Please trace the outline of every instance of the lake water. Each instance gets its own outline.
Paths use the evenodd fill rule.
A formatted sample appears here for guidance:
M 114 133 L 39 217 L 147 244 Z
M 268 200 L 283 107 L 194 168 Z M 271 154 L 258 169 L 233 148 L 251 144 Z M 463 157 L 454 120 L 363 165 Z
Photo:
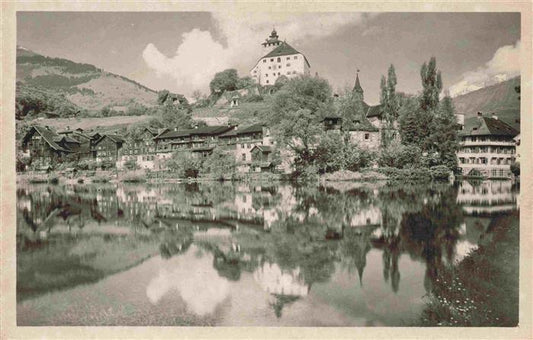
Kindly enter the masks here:
M 465 182 L 456 185 L 402 186 L 345 183 L 299 186 L 284 184 L 257 185 L 221 183 L 145 185 L 75 185 L 71 186 L 31 185 L 18 187 L 17 194 L 17 325 L 76 325 L 259 326 L 399 326 L 411 324 L 418 319 L 439 272 L 457 264 L 471 251 L 491 241 L 491 229 L 497 217 L 519 210 L 518 191 L 509 181 Z

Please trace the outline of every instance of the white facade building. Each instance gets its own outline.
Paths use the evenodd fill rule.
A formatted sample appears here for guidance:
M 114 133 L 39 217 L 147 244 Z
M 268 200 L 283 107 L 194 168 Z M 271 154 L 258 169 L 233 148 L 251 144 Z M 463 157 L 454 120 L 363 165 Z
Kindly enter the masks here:
M 277 79 L 282 76 L 290 78 L 300 75 L 310 75 L 310 64 L 304 55 L 296 50 L 288 44 L 279 40 L 275 29 L 267 40 L 262 44 L 268 53 L 261 58 L 250 72 L 252 78 L 257 83 L 263 86 L 274 85 Z

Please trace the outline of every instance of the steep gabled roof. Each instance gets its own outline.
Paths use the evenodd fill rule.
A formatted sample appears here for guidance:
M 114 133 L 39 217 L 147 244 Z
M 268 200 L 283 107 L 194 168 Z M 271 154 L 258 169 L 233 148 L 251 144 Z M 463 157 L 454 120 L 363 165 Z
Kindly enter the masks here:
M 366 116 L 369 118 L 372 117 L 381 117 L 383 112 L 381 103 L 380 105 L 369 106 L 367 112 Z
M 489 117 L 473 117 L 466 120 L 465 123 L 464 128 L 459 134 L 463 136 L 487 135 L 500 136 L 504 136 L 515 137 L 519 132 L 512 127 L 506 123 L 498 119 Z
M 124 143 L 124 141 L 125 141 L 123 137 L 115 134 L 104 134 L 94 143 L 95 145 L 100 143 L 100 142 L 106 138 L 108 138 L 113 142 L 118 144 L 119 143 Z
M 263 152 L 272 152 L 272 148 L 269 146 L 260 145 L 256 145 L 249 151 L 252 151 L 257 148 L 258 149 Z
M 310 67 L 310 65 L 306 57 L 301 53 L 285 42 L 283 42 L 283 43 L 261 58 L 261 59 L 268 58 L 273 58 L 281 56 L 298 54 L 302 54 L 308 66 Z
M 61 140 L 61 136 L 60 136 L 56 133 L 50 129 L 46 127 L 36 125 L 32 127 L 32 128 L 26 135 L 24 139 L 25 143 L 31 134 L 32 136 L 32 131 L 34 131 L 40 135 L 51 148 L 57 151 L 68 152 L 70 152 L 70 150 L 66 149 L 61 146 L 55 141 L 56 139 Z

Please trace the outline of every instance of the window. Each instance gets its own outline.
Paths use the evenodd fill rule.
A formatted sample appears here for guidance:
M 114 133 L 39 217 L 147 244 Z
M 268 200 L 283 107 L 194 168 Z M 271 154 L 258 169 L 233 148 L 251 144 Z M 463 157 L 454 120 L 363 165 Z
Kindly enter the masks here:
M 263 62 L 266 63 L 266 59 L 263 59 Z
M 246 159 L 246 154 L 243 153 L 242 156 L 242 161 L 245 161 Z
M 268 69 L 271 69 L 271 66 L 269 66 Z
M 267 72 L 266 77 L 268 77 L 268 73 Z
M 294 74 L 296 74 L 296 71 L 291 72 Z
M 266 80 L 267 85 L 269 82 L 269 80 Z
M 277 62 L 281 62 L 281 58 L 279 56 L 277 59 Z
M 369 133 L 365 133 L 364 138 L 366 140 L 370 139 L 369 138 Z
M 288 63 L 287 62 L 286 67 L 290 67 L 290 65 L 292 64 Z
M 299 57 L 296 56 L 295 55 L 293 59 L 295 60 Z
M 278 75 L 280 75 L 280 72 L 278 72 Z
M 272 58 L 269 60 L 272 62 L 275 60 Z
M 286 57 L 287 60 L 290 60 L 290 57 Z

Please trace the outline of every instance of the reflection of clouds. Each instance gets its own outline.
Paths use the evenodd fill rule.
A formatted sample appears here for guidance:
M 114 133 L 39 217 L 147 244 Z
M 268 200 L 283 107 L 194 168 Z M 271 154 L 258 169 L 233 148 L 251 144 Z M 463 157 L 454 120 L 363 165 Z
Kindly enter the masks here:
M 229 294 L 229 282 L 224 278 L 220 277 L 212 265 L 213 259 L 212 254 L 199 256 L 198 248 L 192 245 L 187 252 L 182 255 L 173 257 L 168 260 L 163 262 L 158 276 L 151 280 L 146 290 L 146 295 L 152 304 L 157 304 L 170 290 L 177 290 L 192 312 L 198 315 L 206 315 L 212 313 L 215 309 Z
M 308 293 L 308 287 L 300 277 L 300 272 L 299 268 L 289 271 L 282 271 L 280 267 L 275 263 L 264 263 L 261 267 L 257 268 L 254 273 L 254 278 L 261 286 L 263 290 L 271 294 L 302 296 L 306 296 Z

